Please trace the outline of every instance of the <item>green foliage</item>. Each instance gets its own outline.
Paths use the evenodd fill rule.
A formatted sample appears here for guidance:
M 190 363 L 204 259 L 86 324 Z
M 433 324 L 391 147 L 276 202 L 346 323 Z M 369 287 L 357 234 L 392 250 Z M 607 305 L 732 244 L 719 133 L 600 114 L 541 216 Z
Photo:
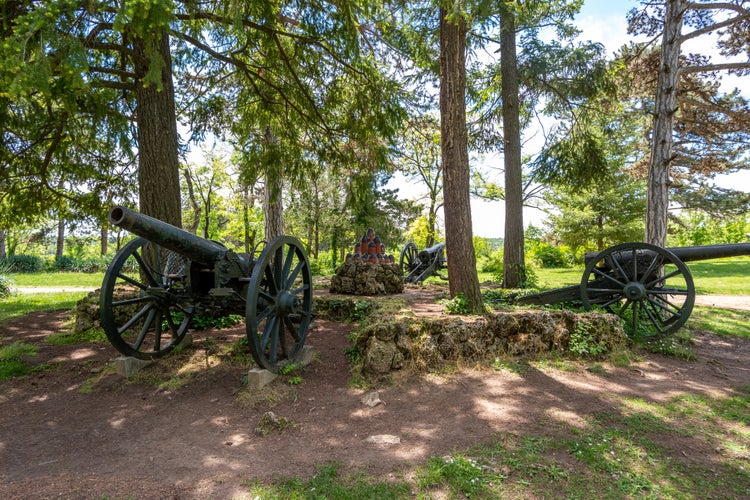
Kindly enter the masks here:
M 335 272 L 335 267 L 333 261 L 334 254 L 331 250 L 327 252 L 320 252 L 318 259 L 309 258 L 310 271 L 313 276 L 332 276 Z
M 710 214 L 695 210 L 682 212 L 670 226 L 670 232 L 668 236 L 668 246 L 693 246 L 728 243 L 739 243 L 746 242 L 750 233 L 750 217 L 746 214 L 732 217 L 718 218 Z
M 288 363 L 279 368 L 279 374 L 289 377 L 287 381 L 290 385 L 297 385 L 301 384 L 303 380 L 301 374 L 302 366 L 295 363 Z
M 45 271 L 45 265 L 44 261 L 41 257 L 34 255 L 20 255 L 7 256 L 7 258 L 0 260 L 0 264 L 7 272 L 14 273 L 39 273 Z
M 570 267 L 573 257 L 569 247 L 565 246 L 554 246 L 547 243 L 540 243 L 532 246 L 528 251 L 529 258 L 539 265 L 539 267 L 548 268 L 557 268 Z
M 316 307 L 317 313 L 332 321 L 344 321 L 359 322 L 363 320 L 380 306 L 377 302 L 365 299 L 355 300 L 357 299 L 339 298 L 335 296 L 322 301 L 316 302 Z
M 25 375 L 32 371 L 32 367 L 25 361 L 25 357 L 36 355 L 38 349 L 31 345 L 20 342 L 14 342 L 14 343 L 0 347 L 0 381 L 9 379 L 18 376 Z
M 61 272 L 97 273 L 105 271 L 111 259 L 102 257 L 94 258 L 76 258 L 68 256 L 57 257 L 48 268 L 50 271 Z
M 502 288 L 497 288 L 495 289 L 488 289 L 482 290 L 483 301 L 489 306 L 496 307 L 500 305 L 509 303 L 512 297 L 518 294 L 518 290 L 514 290 Z
M 539 280 L 536 271 L 532 265 L 517 266 L 520 277 L 518 284 L 518 289 L 531 289 L 538 288 Z M 502 269 L 493 276 L 494 281 L 502 283 L 504 279 L 503 271 Z
M 437 486 L 447 485 L 451 492 L 455 495 L 462 495 L 468 498 L 489 494 L 489 485 L 494 481 L 498 481 L 500 478 L 487 473 L 482 465 L 473 458 L 458 454 L 445 457 L 430 457 L 427 464 L 418 477 L 418 484 L 420 488 L 427 490 Z
M 253 498 L 261 498 L 269 500 L 326 500 L 330 499 L 343 500 L 356 500 L 367 499 L 398 500 L 410 496 L 410 488 L 408 483 L 400 481 L 388 481 L 378 480 L 363 473 L 341 474 L 342 464 L 335 462 L 329 462 L 319 467 L 315 474 L 309 479 L 304 481 L 298 477 L 282 478 L 268 486 L 256 481 L 249 485 L 249 496 Z
M 646 194 L 644 182 L 633 178 L 628 174 L 613 168 L 608 178 L 587 187 L 555 186 L 546 193 L 545 200 L 557 209 L 549 218 L 550 231 L 560 243 L 572 249 L 600 250 L 612 245 L 628 241 L 641 241 L 644 232 L 643 217 L 645 210 Z
M 219 316 L 208 315 L 199 313 L 194 315 L 191 320 L 191 327 L 197 330 L 204 330 L 212 328 L 221 329 L 230 328 L 242 322 L 245 318 L 240 315 L 234 314 Z M 175 321 L 181 321 L 181 318 L 177 317 L 176 316 Z
M 450 299 L 444 299 L 439 302 L 444 305 L 448 314 L 465 315 L 469 313 L 468 308 L 468 302 L 462 293 L 458 293 L 456 296 Z
M 477 314 L 477 311 L 472 311 L 468 301 L 460 291 L 457 295 L 449 299 L 444 299 L 440 301 L 440 304 L 444 305 L 447 314 L 462 315 L 473 314 Z M 480 313 L 488 311 L 488 306 L 482 303 Z
M 0 300 L 11 295 L 15 287 L 15 283 L 13 279 L 10 275 L 10 265 L 0 263 Z
M 607 349 L 606 343 L 601 340 L 598 340 L 592 324 L 582 321 L 578 321 L 574 330 L 570 335 L 568 348 L 570 352 L 579 356 L 588 357 L 595 357 L 605 353 Z
M 477 258 L 477 267 L 480 272 L 493 274 L 502 276 L 503 266 L 503 259 L 504 253 L 502 249 L 492 251 L 487 254 Z
M 690 361 L 697 359 L 691 348 L 694 343 L 691 335 L 683 329 L 671 334 L 647 339 L 641 344 L 646 351 L 675 357 Z

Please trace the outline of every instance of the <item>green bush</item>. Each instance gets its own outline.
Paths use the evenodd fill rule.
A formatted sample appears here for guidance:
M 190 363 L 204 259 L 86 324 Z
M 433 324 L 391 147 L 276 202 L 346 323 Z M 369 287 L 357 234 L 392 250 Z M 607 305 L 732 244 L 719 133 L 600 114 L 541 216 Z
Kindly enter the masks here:
M 45 264 L 43 259 L 34 255 L 21 255 L 8 256 L 6 259 L 0 260 L 0 266 L 7 268 L 9 273 L 37 273 L 45 271 Z
M 553 246 L 547 243 L 541 243 L 530 250 L 530 257 L 537 262 L 540 267 L 545 268 L 556 268 L 569 267 L 569 259 L 563 247 Z
M 522 278 L 518 285 L 518 289 L 531 289 L 538 288 L 539 284 L 539 279 L 535 269 L 529 265 L 524 265 L 522 268 Z M 504 280 L 504 271 L 502 267 L 493 275 L 493 280 L 502 283 Z
M 478 258 L 478 268 L 480 272 L 497 274 L 498 273 L 502 274 L 503 266 L 503 250 L 495 250 L 484 256 Z
M 64 256 L 60 257 L 56 257 L 49 267 L 50 271 L 83 272 L 81 273 L 94 273 L 103 271 L 107 268 L 109 259 L 104 257 L 94 258 L 76 258 L 68 256 Z
M 75 261 L 72 257 L 64 256 L 56 257 L 51 266 L 51 270 L 58 271 L 75 271 Z
M 9 275 L 9 270 L 10 266 L 4 264 L 0 264 L 0 299 L 7 297 L 11 295 L 15 284 L 13 279 Z

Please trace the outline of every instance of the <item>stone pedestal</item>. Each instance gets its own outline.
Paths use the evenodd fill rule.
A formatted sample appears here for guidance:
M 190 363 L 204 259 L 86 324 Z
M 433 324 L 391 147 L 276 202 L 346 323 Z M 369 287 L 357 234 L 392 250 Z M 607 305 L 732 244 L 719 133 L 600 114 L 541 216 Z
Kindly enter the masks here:
M 116 373 L 124 378 L 128 378 L 142 369 L 154 363 L 154 360 L 145 360 L 129 356 L 121 356 L 115 359 L 115 363 Z M 187 331 L 180 345 L 184 347 L 191 345 L 193 341 L 192 333 Z
M 269 384 L 279 376 L 277 374 L 262 368 L 255 367 L 249 370 L 248 375 L 248 380 L 247 385 L 250 390 L 258 390 Z M 313 356 L 313 350 L 312 346 L 304 345 L 298 354 L 298 355 L 291 361 L 299 366 L 305 366 L 312 362 Z
M 352 261 L 339 267 L 331 280 L 330 292 L 339 294 L 362 295 L 382 295 L 402 293 L 404 289 L 402 272 L 400 266 L 394 263 L 374 263 L 359 261 Z

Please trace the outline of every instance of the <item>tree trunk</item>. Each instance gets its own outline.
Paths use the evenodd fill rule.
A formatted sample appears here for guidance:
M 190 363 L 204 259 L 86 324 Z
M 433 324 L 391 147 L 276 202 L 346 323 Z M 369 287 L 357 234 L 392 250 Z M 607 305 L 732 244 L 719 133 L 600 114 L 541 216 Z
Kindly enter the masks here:
M 65 222 L 62 218 L 58 220 L 57 231 L 56 244 L 56 248 L 55 257 L 58 259 L 62 258 L 64 250 L 65 223 Z
M 436 200 L 432 195 L 430 199 L 430 204 L 428 212 L 427 229 L 427 234 L 425 246 L 429 248 L 435 244 L 435 230 L 437 214 L 436 213 Z
M 648 184 L 646 218 L 646 242 L 663 247 L 666 246 L 670 179 L 670 167 L 672 159 L 674 117 L 677 107 L 677 93 L 679 77 L 680 36 L 686 4 L 685 0 L 668 0 L 666 8 L 662 40 L 661 55 L 655 100 L 655 109 L 653 125 L 651 153 L 648 172 Z
M 197 230 L 201 219 L 202 210 L 200 204 L 196 201 L 193 182 L 191 173 L 189 169 L 185 168 L 183 171 L 183 175 L 186 183 L 188 196 L 188 200 L 193 210 L 193 219 L 189 227 L 185 228 L 184 229 L 193 234 L 197 234 Z
M 138 163 L 139 202 L 141 212 L 181 228 L 181 213 L 178 146 L 174 96 L 171 68 L 171 60 L 168 35 L 164 32 L 152 42 L 137 39 L 134 43 L 134 48 L 138 56 L 134 59 L 137 79 L 135 96 L 137 105 L 136 118 L 138 133 Z M 161 89 L 155 84 L 143 80 L 148 70 L 146 43 L 154 43 L 164 64 L 161 77 Z
M 441 124 L 441 150 L 444 178 L 444 204 L 447 260 L 450 292 L 451 298 L 462 294 L 466 301 L 468 312 L 480 312 L 483 307 L 476 269 L 476 260 L 473 247 L 470 199 L 470 182 L 465 105 L 466 76 L 465 61 L 467 27 L 464 19 L 459 16 L 449 20 L 447 10 L 440 8 L 440 102 Z
M 526 279 L 524 251 L 523 194 L 519 112 L 519 83 L 516 48 L 514 12 L 507 10 L 501 14 L 501 72 L 502 86 L 501 90 L 503 123 L 504 145 L 505 217 L 503 271 L 503 288 L 519 288 Z
M 264 214 L 264 231 L 266 243 L 277 237 L 283 235 L 283 211 L 282 196 L 283 182 L 280 173 L 273 174 L 267 173 L 265 178 L 264 197 L 264 204 L 263 208 Z
M 100 256 L 104 257 L 107 253 L 108 249 L 108 236 L 109 234 L 108 229 L 108 225 L 105 221 L 105 223 L 101 225 L 100 234 Z
M 6 230 L 0 230 L 0 261 L 1 259 L 5 259 L 7 258 L 6 247 Z

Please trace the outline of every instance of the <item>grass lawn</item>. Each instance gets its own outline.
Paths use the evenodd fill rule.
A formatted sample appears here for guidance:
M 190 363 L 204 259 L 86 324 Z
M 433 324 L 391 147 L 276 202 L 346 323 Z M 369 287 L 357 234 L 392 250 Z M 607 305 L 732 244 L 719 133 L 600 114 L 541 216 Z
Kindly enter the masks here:
M 82 287 L 93 288 L 100 287 L 103 281 L 104 273 L 87 273 L 65 272 L 56 272 L 54 273 L 33 273 L 11 274 L 10 276 L 17 287 L 60 287 L 64 286 L 71 287 Z
M 10 319 L 20 317 L 32 312 L 39 311 L 69 309 L 74 308 L 77 302 L 86 295 L 86 292 L 55 292 L 57 293 L 23 294 L 17 294 L 0 300 L 0 323 Z
M 697 262 L 691 262 L 687 264 L 693 278 L 697 294 L 750 295 L 750 257 L 734 257 Z M 546 289 L 557 288 L 580 283 L 585 267 L 581 267 L 558 269 L 542 269 L 536 270 L 540 288 Z

